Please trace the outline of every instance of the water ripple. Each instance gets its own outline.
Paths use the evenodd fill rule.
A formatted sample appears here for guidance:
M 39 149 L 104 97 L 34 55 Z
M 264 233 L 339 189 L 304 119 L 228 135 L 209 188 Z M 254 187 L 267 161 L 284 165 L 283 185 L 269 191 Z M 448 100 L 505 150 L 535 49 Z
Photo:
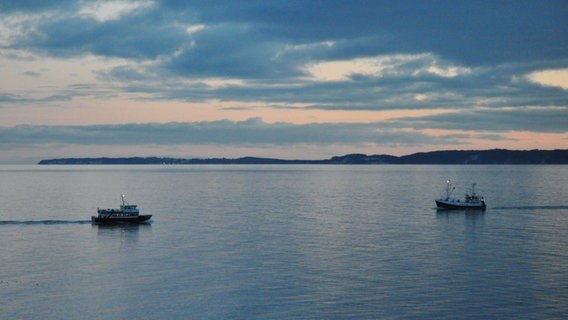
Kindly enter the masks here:
M 546 205 L 542 206 L 508 206 L 494 207 L 491 209 L 508 210 L 564 210 L 568 209 L 568 205 Z
M 92 224 L 91 220 L 27 220 L 23 221 L 19 220 L 0 220 L 0 225 L 50 225 L 73 224 Z

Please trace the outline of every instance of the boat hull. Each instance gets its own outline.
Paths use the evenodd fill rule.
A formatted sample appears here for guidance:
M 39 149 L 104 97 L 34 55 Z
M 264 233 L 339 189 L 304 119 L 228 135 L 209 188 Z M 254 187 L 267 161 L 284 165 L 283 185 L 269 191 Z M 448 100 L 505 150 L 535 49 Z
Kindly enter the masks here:
M 143 223 L 149 221 L 152 216 L 153 215 L 137 215 L 139 216 L 127 217 L 112 217 L 114 216 L 106 217 L 98 217 L 92 216 L 91 220 L 92 220 L 93 223 L 110 224 L 119 223 Z
M 484 201 L 476 202 L 477 203 L 459 202 L 453 201 L 435 200 L 436 204 L 438 208 L 447 209 L 463 209 L 484 210 L 486 209 L 486 205 Z

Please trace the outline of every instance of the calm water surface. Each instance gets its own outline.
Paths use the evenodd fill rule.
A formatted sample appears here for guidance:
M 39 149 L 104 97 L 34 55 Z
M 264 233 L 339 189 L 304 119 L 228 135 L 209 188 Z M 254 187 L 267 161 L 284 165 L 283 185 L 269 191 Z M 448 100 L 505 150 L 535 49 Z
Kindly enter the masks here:
M 460 319 L 567 319 L 568 310 L 568 166 L 276 166 L 0 166 L 0 319 Z M 444 192 L 446 178 L 454 180 L 461 194 L 472 181 L 478 182 L 478 190 L 485 195 L 489 208 L 484 212 L 437 212 L 433 200 Z M 150 225 L 105 227 L 88 222 L 98 207 L 117 207 L 124 192 L 130 202 L 139 205 L 143 213 L 155 215 Z

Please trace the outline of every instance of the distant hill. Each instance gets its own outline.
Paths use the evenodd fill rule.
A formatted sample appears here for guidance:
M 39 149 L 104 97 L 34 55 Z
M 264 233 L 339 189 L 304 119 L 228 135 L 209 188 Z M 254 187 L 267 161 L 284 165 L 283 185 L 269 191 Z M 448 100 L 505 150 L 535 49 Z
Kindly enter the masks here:
M 568 164 L 568 150 L 535 150 L 521 151 L 497 149 L 491 150 L 454 151 L 437 151 L 422 153 L 417 153 L 405 156 L 399 158 L 401 164 Z
M 99 158 L 68 158 L 41 160 L 38 164 L 43 165 L 82 165 L 105 164 L 113 165 L 124 164 L 568 164 L 568 150 L 530 150 L 522 151 L 499 149 L 491 150 L 457 150 L 439 151 L 416 153 L 404 156 L 380 155 L 350 154 L 342 156 L 336 156 L 329 159 L 319 160 L 288 160 L 268 158 L 249 157 L 235 158 L 207 158 L 203 159 L 197 158 L 190 159 L 153 157 L 136 157 L 114 158 L 103 157 Z

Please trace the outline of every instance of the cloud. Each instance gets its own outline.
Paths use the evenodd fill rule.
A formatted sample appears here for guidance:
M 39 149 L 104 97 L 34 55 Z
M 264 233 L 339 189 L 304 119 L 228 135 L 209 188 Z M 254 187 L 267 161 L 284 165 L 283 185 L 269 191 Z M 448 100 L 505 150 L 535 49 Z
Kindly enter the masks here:
M 9 94 L 0 92 L 0 105 L 3 104 L 7 103 L 20 102 L 21 100 L 19 97 L 12 94 Z
M 217 26 L 211 26 L 194 35 L 193 40 L 189 45 L 182 48 L 180 52 L 160 66 L 163 70 L 175 75 L 191 78 L 202 77 L 253 78 L 261 78 L 268 77 L 279 69 L 290 72 L 279 65 L 279 61 L 270 60 L 277 52 L 279 44 L 267 39 L 262 39 L 262 35 L 257 34 L 247 26 L 239 25 L 222 24 Z
M 389 122 L 362 124 L 343 123 L 299 125 L 248 120 L 244 122 L 227 120 L 183 123 L 82 126 L 29 126 L 1 128 L 0 143 L 62 143 L 95 145 L 140 143 L 241 145 L 366 144 L 418 145 L 463 143 L 471 139 L 500 140 L 506 131 L 566 132 L 565 120 L 568 101 L 564 76 L 568 60 L 567 2 L 562 0 L 528 1 L 505 0 L 482 5 L 469 1 L 304 1 L 298 0 L 244 1 L 23 1 L 0 1 L 0 71 L 8 71 L 23 84 L 0 92 L 0 104 L 25 107 L 74 98 L 75 105 L 61 103 L 64 108 L 107 103 L 118 106 L 117 99 L 129 100 L 126 104 L 130 108 L 142 99 L 162 102 L 185 101 L 219 105 L 220 118 L 238 113 L 254 116 L 254 108 L 243 110 L 243 106 L 268 109 L 300 108 L 330 111 L 447 110 L 452 112 L 422 117 L 400 118 Z M 93 56 L 98 62 L 81 70 L 76 78 L 68 75 L 72 67 L 87 60 Z M 423 129 L 457 130 L 459 135 L 429 136 Z M 41 61 L 58 61 L 56 73 L 42 68 Z M 21 66 L 16 72 L 10 67 L 17 58 Z M 42 122 L 37 115 L 29 115 L 33 123 Z
M 483 107 L 494 108 L 540 106 L 567 106 L 568 100 L 565 91 L 559 88 L 542 86 L 528 80 L 526 74 L 531 67 L 514 64 L 490 68 L 486 67 L 470 68 L 449 63 L 431 54 L 407 55 L 382 56 L 359 60 L 339 62 L 342 68 L 330 68 L 338 64 L 335 62 L 325 62 L 313 65 L 321 67 L 313 77 L 298 78 L 294 81 L 263 81 L 247 80 L 233 81 L 225 80 L 225 85 L 215 87 L 197 79 L 192 82 L 185 81 L 179 77 L 162 78 L 159 74 L 153 73 L 147 74 L 148 69 L 128 68 L 116 68 L 106 73 L 101 73 L 101 77 L 108 81 L 117 81 L 127 92 L 149 93 L 150 98 L 164 100 L 201 101 L 215 100 L 252 102 L 261 101 L 271 105 L 302 104 L 311 109 L 334 110 L 384 110 L 407 109 L 469 109 Z M 540 68 L 539 63 L 531 68 Z
M 13 49 L 28 50 L 56 57 L 74 57 L 92 54 L 104 57 L 113 57 L 143 59 L 153 59 L 163 54 L 170 54 L 176 50 L 188 40 L 189 36 L 182 25 L 171 23 L 169 16 L 152 10 L 147 6 L 136 6 L 132 3 L 117 7 L 109 5 L 120 2 L 95 2 L 93 11 L 76 8 L 76 10 L 45 12 L 47 13 L 24 15 L 10 25 L 13 35 L 8 46 Z
M 179 1 L 116 1 L 72 2 L 18 1 L 3 3 L 1 9 L 7 14 L 15 12 L 22 14 L 51 13 L 51 16 L 38 17 L 36 26 L 26 35 L 17 40 L 23 47 L 55 55 L 72 55 L 90 53 L 107 56 L 154 58 L 159 54 L 173 54 L 178 50 L 182 50 L 181 58 L 172 60 L 166 67 L 180 66 L 180 74 L 190 74 L 191 67 L 196 67 L 195 74 L 236 75 L 247 77 L 271 74 L 269 62 L 286 48 L 307 46 L 317 43 L 335 43 L 332 47 L 311 48 L 302 58 L 321 60 L 344 60 L 388 54 L 416 54 L 431 52 L 447 60 L 470 66 L 483 66 L 514 62 L 541 61 L 563 59 L 568 49 L 566 15 L 568 4 L 564 1 L 529 2 L 503 1 L 484 6 L 468 1 L 437 1 L 433 2 L 397 1 L 369 1 L 350 3 L 342 1 L 310 2 L 296 1 L 227 2 L 205 1 L 201 2 Z M 296 64 L 274 60 L 279 73 L 294 74 Z M 187 29 L 197 25 L 208 26 L 190 36 Z M 232 63 L 245 62 L 249 69 Z M 201 68 L 194 60 L 204 62 Z M 290 55 L 291 62 L 298 58 Z
M 153 1 L 130 1 L 60 2 L 26 1 L 3 5 L 4 17 L 11 21 L 6 28 L 15 32 L 8 40 L 7 48 L 31 51 L 58 57 L 73 57 L 91 54 L 104 57 L 119 57 L 129 60 L 113 70 L 98 71 L 109 79 L 147 82 L 125 87 L 127 91 L 146 90 L 168 80 L 213 78 L 246 80 L 251 86 L 214 91 L 222 99 L 241 98 L 250 101 L 257 93 L 275 94 L 273 102 L 303 102 L 327 109 L 350 108 L 340 97 L 323 93 L 329 86 L 306 83 L 306 79 L 341 82 L 343 100 L 353 101 L 356 109 L 420 108 L 474 105 L 484 97 L 515 105 L 522 102 L 511 102 L 511 77 L 521 78 L 534 71 L 566 64 L 568 26 L 565 21 L 568 4 L 562 1 L 547 1 L 543 4 L 528 2 L 500 2 L 485 6 L 463 1 L 409 2 L 378 1 L 355 3 L 329 0 L 324 3 L 299 1 L 223 2 Z M 180 97 L 184 87 L 165 88 L 155 96 L 166 99 Z M 282 86 L 290 83 L 304 85 L 298 90 Z M 276 90 L 263 84 L 281 85 Z M 374 94 L 376 103 L 366 103 Z M 209 96 L 208 92 L 198 92 L 198 96 Z M 195 86 L 187 91 L 194 93 Z
M 0 12 L 7 13 L 30 13 L 43 12 L 53 10 L 61 10 L 66 11 L 77 6 L 77 1 L 73 0 L 46 1 L 44 0 L 20 0 L 18 1 L 4 1 L 0 2 Z
M 32 103 L 40 103 L 38 104 L 44 103 L 60 101 L 66 101 L 71 100 L 71 96 L 66 94 L 53 94 L 48 96 L 36 97 L 31 97 L 19 95 L 9 94 L 0 92 L 0 106 L 5 105 L 11 104 Z
M 66 126 L 20 125 L 12 127 L 0 127 L 0 146 L 19 147 L 29 145 L 62 144 L 93 145 L 142 145 L 151 144 L 174 145 L 198 145 L 265 146 L 278 145 L 282 146 L 303 145 L 357 145 L 370 144 L 390 146 L 413 146 L 423 144 L 455 144 L 463 142 L 469 135 L 428 136 L 419 132 L 413 132 L 378 123 L 355 124 L 349 123 L 325 123 L 315 124 L 267 123 L 259 118 L 251 118 L 244 121 L 233 121 L 227 120 L 200 122 L 158 124 L 158 123 L 112 125 Z
M 41 77 L 41 74 L 37 72 L 29 71 L 27 71 L 23 73 L 25 75 L 30 77 L 37 78 Z
M 133 12 L 142 8 L 148 8 L 154 5 L 152 1 L 92 1 L 90 2 L 86 2 L 84 6 L 80 9 L 79 14 L 84 16 L 91 17 L 100 22 L 105 22 L 118 19 L 124 15 Z
M 451 62 L 445 61 L 439 57 L 430 53 L 422 53 L 420 54 L 405 55 L 401 54 L 386 55 L 348 60 L 316 62 L 307 67 L 308 71 L 312 76 L 312 79 L 316 81 L 343 81 L 370 78 L 382 79 L 387 78 L 403 78 L 421 80 L 452 78 L 459 76 L 466 76 L 472 73 L 472 69 L 452 64 Z M 332 74 L 332 79 L 322 79 L 328 74 Z
M 422 129 L 435 129 L 477 131 L 503 132 L 516 131 L 523 131 L 549 133 L 562 133 L 568 131 L 568 107 L 559 107 L 555 108 L 534 108 L 487 110 L 488 109 L 456 112 L 452 112 L 422 117 L 406 117 L 393 120 L 393 123 L 397 123 L 401 126 Z
M 190 5 L 201 20 L 213 23 L 249 24 L 254 31 L 270 38 L 290 43 L 310 43 L 328 40 L 341 42 L 345 40 L 344 45 L 337 45 L 334 59 L 377 55 L 378 54 L 434 52 L 447 59 L 458 61 L 470 65 L 483 65 L 515 61 L 540 60 L 564 58 L 568 48 L 564 35 L 568 28 L 565 22 L 568 4 L 562 0 L 539 3 L 527 1 L 502 1 L 483 6 L 470 1 L 430 1 L 426 2 L 406 1 L 373 1 L 351 2 L 339 1 L 311 2 L 294 0 L 290 1 L 266 1 L 243 4 L 235 3 L 220 5 L 214 1 Z M 179 11 L 188 10 L 183 1 L 165 1 L 163 7 Z
M 559 87 L 565 90 L 568 90 L 568 68 L 564 69 L 535 71 L 527 76 L 530 81 L 541 84 L 541 85 L 548 86 Z

